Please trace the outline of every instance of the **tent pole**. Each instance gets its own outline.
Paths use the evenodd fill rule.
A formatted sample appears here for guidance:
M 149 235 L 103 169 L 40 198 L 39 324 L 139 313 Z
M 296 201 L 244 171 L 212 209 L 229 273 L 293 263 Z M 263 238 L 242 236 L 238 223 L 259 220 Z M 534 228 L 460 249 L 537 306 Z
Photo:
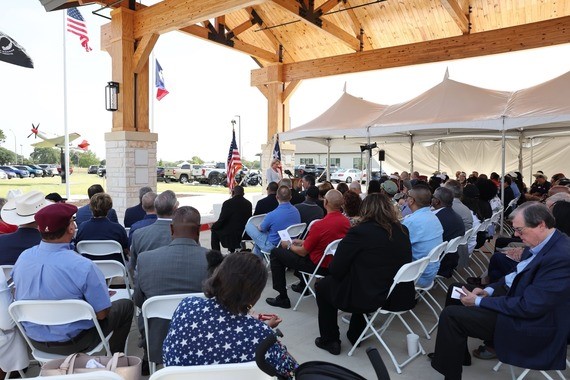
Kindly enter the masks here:
M 519 171 L 522 175 L 523 171 L 523 145 L 524 137 L 522 132 L 520 132 L 519 139 L 519 147 L 518 166 Z
M 372 154 L 372 150 L 370 149 L 368 149 L 368 161 L 366 175 L 367 173 L 367 184 L 369 184 L 371 179 L 371 168 Z M 371 141 L 369 129 L 370 129 L 370 126 L 368 126 L 367 129 L 367 143 L 370 148 Z M 362 177 L 360 182 L 362 183 Z
M 437 170 L 440 174 L 441 172 L 440 168 L 441 154 L 441 140 L 438 140 L 437 145 L 438 143 L 438 157 Z
M 530 139 L 531 151 L 530 168 L 530 174 L 529 178 L 533 179 L 532 178 L 533 173 L 534 149 L 534 138 L 532 138 Z
M 505 118 L 503 115 L 502 143 L 502 160 L 501 171 L 502 169 L 501 178 L 501 199 L 503 206 L 501 210 L 501 217 L 500 219 L 501 223 L 500 234 L 502 235 L 503 233 L 504 215 L 504 210 L 505 206 L 504 201 L 504 185 L 505 165 L 506 159 L 505 154 L 506 156 L 506 151 L 505 124 Z
M 327 182 L 330 182 L 330 165 L 331 167 L 330 160 L 330 152 L 331 138 L 328 138 L 326 139 L 327 143 L 327 164 L 326 168 L 327 172 L 326 177 Z
M 413 173 L 414 169 L 414 158 L 413 149 L 414 145 L 413 136 L 414 135 L 410 134 L 410 155 L 411 153 L 410 162 L 410 173 Z

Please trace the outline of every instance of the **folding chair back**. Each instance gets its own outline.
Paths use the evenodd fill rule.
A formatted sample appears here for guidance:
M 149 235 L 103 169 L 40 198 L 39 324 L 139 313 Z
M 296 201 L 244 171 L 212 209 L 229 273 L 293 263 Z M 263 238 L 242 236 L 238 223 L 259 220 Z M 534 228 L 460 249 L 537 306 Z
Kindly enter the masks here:
M 445 250 L 445 254 L 457 252 L 459 246 L 463 237 L 464 236 L 461 236 L 454 238 L 448 242 L 447 246 Z
M 431 249 L 426 257 L 429 258 L 429 263 L 432 263 L 439 262 L 441 254 L 444 252 L 448 244 L 447 242 L 443 242 Z
M 145 301 L 142 306 L 142 311 L 145 333 L 147 353 L 150 353 L 149 332 L 149 319 L 154 318 L 158 318 L 170 320 L 172 317 L 176 309 L 182 300 L 188 297 L 196 297 L 205 298 L 204 293 L 186 293 L 182 294 L 179 294 L 156 296 L 150 298 Z M 156 363 L 149 361 L 149 365 L 151 374 L 156 370 Z
M 132 291 L 128 280 L 127 273 L 125 266 L 119 262 L 115 260 L 97 260 L 92 262 L 100 269 L 104 276 L 107 281 L 108 286 L 114 278 L 123 278 L 126 288 L 124 292 L 119 289 L 115 290 L 116 294 L 110 298 L 113 301 L 124 298 L 127 299 L 132 299 Z
M 394 277 L 394 279 L 389 291 L 387 298 L 389 298 L 391 294 L 394 289 L 399 283 L 410 282 L 415 282 L 422 274 L 429 263 L 430 262 L 429 258 L 425 257 L 423 258 L 404 265 L 400 268 Z
M 10 274 L 13 269 L 14 266 L 12 265 L 0 265 L 0 267 L 2 270 L 6 279 L 7 280 L 11 278 Z
M 313 280 L 325 277 L 316 273 L 320 269 L 325 257 L 330 255 L 334 255 L 339 244 L 342 239 L 337 239 L 327 245 L 322 256 L 317 265 L 312 273 L 302 271 L 298 271 L 302 276 L 305 283 L 305 287 L 293 309 L 295 311 L 303 298 L 312 296 L 316 298 L 315 292 L 311 286 Z M 306 293 L 310 293 L 306 295 Z
M 125 265 L 128 263 L 124 255 L 123 249 L 120 243 L 116 241 L 112 240 L 84 240 L 76 244 L 76 251 L 82 255 L 99 256 L 106 256 L 114 254 L 120 254 Z M 130 276 L 127 270 L 125 279 L 125 283 L 130 283 Z
M 307 226 L 306 223 L 299 223 L 290 226 L 286 229 L 289 235 L 292 239 L 298 238 L 303 232 Z
M 217 364 L 182 367 L 167 367 L 159 370 L 152 375 L 148 380 L 217 380 L 221 379 L 244 380 L 265 380 L 273 378 L 260 370 L 255 362 L 251 362 L 226 364 Z
M 43 352 L 35 348 L 26 334 L 21 322 L 28 322 L 40 325 L 61 325 L 83 320 L 92 320 L 102 342 L 87 354 L 91 354 L 100 351 L 104 348 L 109 357 L 111 354 L 108 341 L 112 333 L 105 337 L 102 331 L 92 306 L 85 301 L 81 300 L 24 300 L 13 302 L 9 308 L 9 312 L 32 351 L 33 357 L 40 362 L 44 363 L 50 360 L 67 357 L 67 355 L 60 355 Z
M 261 214 L 259 215 L 251 216 L 246 223 L 252 223 L 254 226 L 259 227 L 266 215 L 267 214 Z M 242 244 L 248 242 L 252 242 L 252 240 L 250 239 L 243 239 L 246 235 L 246 231 L 244 230 L 242 234 Z
M 311 221 L 308 226 L 305 230 L 303 234 L 302 235 L 302 239 L 306 238 L 310 230 L 315 223 L 321 220 L 322 219 L 316 219 L 312 221 Z

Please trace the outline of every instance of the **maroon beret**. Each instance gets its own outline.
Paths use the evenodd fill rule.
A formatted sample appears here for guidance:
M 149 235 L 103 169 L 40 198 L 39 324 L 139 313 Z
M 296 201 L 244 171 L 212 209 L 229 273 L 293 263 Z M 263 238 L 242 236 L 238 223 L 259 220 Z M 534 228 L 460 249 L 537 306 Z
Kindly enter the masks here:
M 38 230 L 42 233 L 56 232 L 67 227 L 71 218 L 77 211 L 77 207 L 71 204 L 61 203 L 56 203 L 45 207 L 35 214 L 35 220 L 38 225 Z

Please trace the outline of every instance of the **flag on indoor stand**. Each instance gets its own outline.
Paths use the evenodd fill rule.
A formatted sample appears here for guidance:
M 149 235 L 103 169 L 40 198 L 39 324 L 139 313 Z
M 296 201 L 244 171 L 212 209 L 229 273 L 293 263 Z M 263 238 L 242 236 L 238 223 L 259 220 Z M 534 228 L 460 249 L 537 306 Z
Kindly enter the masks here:
M 237 173 L 242 169 L 242 165 L 239 151 L 236 142 L 235 133 L 235 129 L 232 132 L 232 139 L 229 150 L 227 162 L 227 177 L 228 187 L 233 190 L 235 183 L 235 178 Z
M 89 40 L 87 28 L 85 21 L 83 17 L 77 8 L 67 8 L 67 31 L 78 36 L 80 40 L 81 46 L 87 51 L 85 52 L 89 52 L 93 49 L 89 45 Z
M 281 154 L 279 142 L 279 137 L 277 134 L 275 144 L 272 155 L 272 159 L 278 159 L 280 162 L 281 160 Z M 282 166 L 281 164 L 278 168 L 282 177 L 283 174 L 282 173 Z
M 157 88 L 157 94 L 156 96 L 159 101 L 166 96 L 170 92 L 165 88 L 163 72 L 162 68 L 159 63 L 155 58 L 155 66 L 156 70 L 155 75 L 155 84 Z

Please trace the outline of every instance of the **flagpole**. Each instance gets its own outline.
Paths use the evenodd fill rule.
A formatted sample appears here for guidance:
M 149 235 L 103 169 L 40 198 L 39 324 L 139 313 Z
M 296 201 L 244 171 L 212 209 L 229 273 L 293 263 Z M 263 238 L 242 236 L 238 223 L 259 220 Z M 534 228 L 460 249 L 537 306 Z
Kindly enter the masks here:
M 65 9 L 62 13 L 63 23 L 63 90 L 64 133 L 64 145 L 65 143 L 64 152 L 64 162 L 62 166 L 63 175 L 65 180 L 66 188 L 66 198 L 70 199 L 70 189 L 69 176 L 68 174 L 70 170 L 69 163 L 69 137 L 68 133 L 67 102 L 67 73 L 66 50 L 66 13 Z
M 153 50 L 150 57 L 151 61 L 150 72 L 151 77 L 149 83 L 150 88 L 149 92 L 151 99 L 151 105 L 150 109 L 151 117 L 151 121 L 150 131 L 154 134 L 155 118 L 155 111 L 154 106 L 155 108 L 154 90 L 156 78 L 156 65 L 155 61 L 154 50 Z

